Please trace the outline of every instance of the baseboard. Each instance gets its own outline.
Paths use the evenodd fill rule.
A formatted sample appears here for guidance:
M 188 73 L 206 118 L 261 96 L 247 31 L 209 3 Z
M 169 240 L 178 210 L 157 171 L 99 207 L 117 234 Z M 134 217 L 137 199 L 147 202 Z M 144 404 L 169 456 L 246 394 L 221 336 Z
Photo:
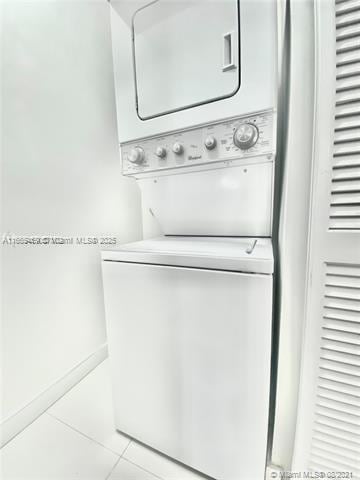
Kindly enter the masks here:
M 66 374 L 57 380 L 32 400 L 17 411 L 6 418 L 0 423 L 0 448 L 2 447 L 17 435 L 43 413 L 53 404 L 105 359 L 108 355 L 107 344 L 103 344 L 95 351 L 68 371 Z

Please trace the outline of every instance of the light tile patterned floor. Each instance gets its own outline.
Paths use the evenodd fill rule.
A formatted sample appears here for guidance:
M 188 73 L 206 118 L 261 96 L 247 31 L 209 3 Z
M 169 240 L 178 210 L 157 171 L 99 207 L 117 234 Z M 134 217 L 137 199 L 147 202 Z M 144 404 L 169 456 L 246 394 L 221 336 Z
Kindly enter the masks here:
M 203 477 L 115 432 L 112 415 L 111 392 L 108 361 L 106 360 L 63 397 L 38 419 L 15 438 L 1 450 L 1 463 L 0 476 L 1 480 L 154 480 L 203 480 Z

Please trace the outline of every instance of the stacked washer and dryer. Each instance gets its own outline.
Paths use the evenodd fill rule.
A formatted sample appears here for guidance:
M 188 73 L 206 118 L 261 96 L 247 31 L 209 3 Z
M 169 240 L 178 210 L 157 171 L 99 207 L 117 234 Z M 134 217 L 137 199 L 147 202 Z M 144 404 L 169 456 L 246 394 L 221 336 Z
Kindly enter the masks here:
M 275 1 L 262 0 L 165 0 L 134 2 L 112 0 L 111 5 L 113 52 L 122 174 L 137 182 L 142 198 L 144 240 L 102 253 L 104 291 L 114 398 L 116 429 L 201 473 L 219 480 L 248 480 L 265 478 L 269 414 L 273 281 L 274 264 L 272 242 L 274 175 L 276 157 L 277 69 L 277 14 Z

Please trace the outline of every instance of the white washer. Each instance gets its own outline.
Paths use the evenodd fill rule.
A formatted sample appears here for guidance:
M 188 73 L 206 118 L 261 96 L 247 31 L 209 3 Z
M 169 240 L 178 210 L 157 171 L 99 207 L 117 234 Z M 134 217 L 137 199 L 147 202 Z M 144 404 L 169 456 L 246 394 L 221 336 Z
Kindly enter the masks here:
M 273 266 L 271 239 L 175 237 L 163 237 L 131 244 L 115 251 L 102 252 L 102 263 L 106 313 L 113 384 L 116 428 L 143 443 L 217 480 L 259 480 L 265 477 L 270 379 Z

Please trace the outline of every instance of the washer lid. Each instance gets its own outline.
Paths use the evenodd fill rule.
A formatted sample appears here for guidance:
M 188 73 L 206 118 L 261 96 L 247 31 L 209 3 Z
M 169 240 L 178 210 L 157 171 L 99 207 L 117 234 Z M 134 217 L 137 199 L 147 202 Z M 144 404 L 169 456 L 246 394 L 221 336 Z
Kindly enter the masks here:
M 102 261 L 111 261 L 165 265 L 174 266 L 224 270 L 268 274 L 272 274 L 274 262 L 271 239 L 267 238 L 202 237 L 192 237 L 165 236 L 133 243 L 127 244 L 116 250 L 107 250 L 102 252 Z

